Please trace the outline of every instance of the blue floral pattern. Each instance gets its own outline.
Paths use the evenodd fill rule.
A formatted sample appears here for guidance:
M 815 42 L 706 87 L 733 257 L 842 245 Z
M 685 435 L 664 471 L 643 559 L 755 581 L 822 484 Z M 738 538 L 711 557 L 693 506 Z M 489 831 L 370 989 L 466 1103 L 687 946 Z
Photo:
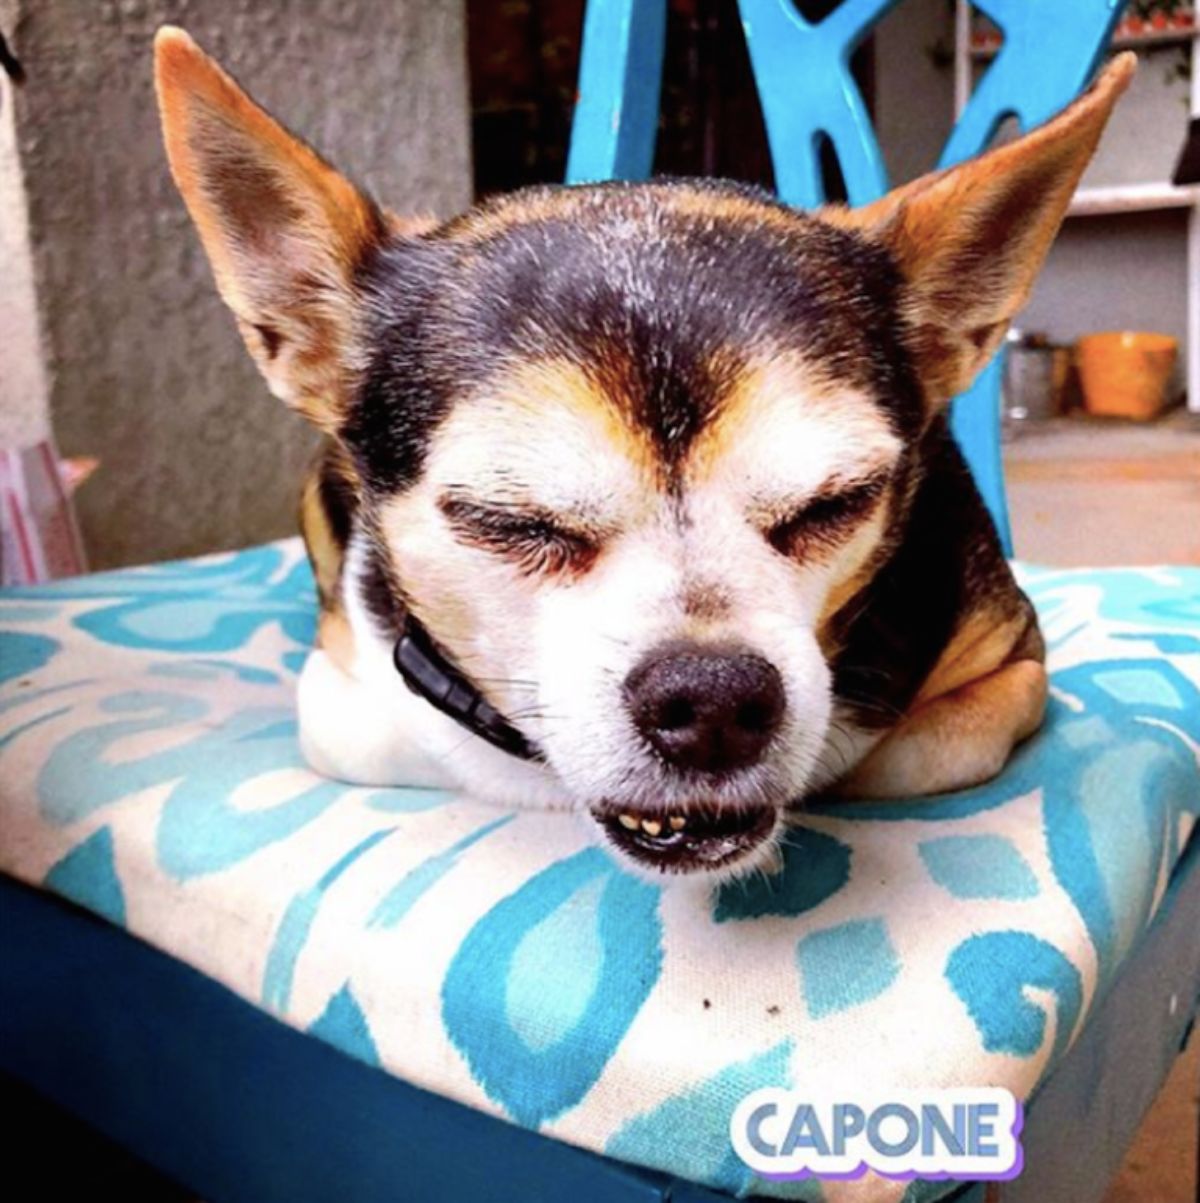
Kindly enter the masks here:
M 1155 912 L 1200 812 L 1200 571 L 1175 569 L 1083 571 L 1021 570 L 1051 645 L 1052 696 L 1046 724 L 993 783 L 933 799 L 866 803 L 810 802 L 787 837 L 781 874 L 728 884 L 713 894 L 663 888 L 625 873 L 574 815 L 497 811 L 434 789 L 361 789 L 313 776 L 298 753 L 292 690 L 314 631 L 313 583 L 294 541 L 204 560 L 101 575 L 0 595 L 0 869 L 66 897 L 194 965 L 312 1037 L 427 1088 L 560 1139 L 734 1192 L 836 1200 L 936 1199 L 951 1187 L 866 1180 L 824 1185 L 752 1181 L 724 1141 L 728 1117 L 741 1095 L 759 1086 L 927 1081 L 1004 1084 L 1028 1099 L 1069 1048 Z

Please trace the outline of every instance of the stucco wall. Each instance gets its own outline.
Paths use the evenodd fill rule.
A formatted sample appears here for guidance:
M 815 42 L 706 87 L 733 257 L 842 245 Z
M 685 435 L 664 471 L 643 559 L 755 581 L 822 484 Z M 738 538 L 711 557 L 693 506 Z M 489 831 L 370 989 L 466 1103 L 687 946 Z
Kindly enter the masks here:
M 309 431 L 266 393 L 215 293 L 195 234 L 168 176 L 153 101 L 150 48 L 154 29 L 168 20 L 184 26 L 274 113 L 393 208 L 450 213 L 466 204 L 470 190 L 464 16 L 459 0 L 4 0 L 18 18 L 6 31 L 29 76 L 15 107 L 43 334 L 50 370 L 50 412 L 62 452 L 98 455 L 102 468 L 79 494 L 80 518 L 93 565 L 101 567 L 231 547 L 293 531 L 298 482 L 311 445 Z
M 49 432 L 48 387 L 37 320 L 37 311 L 24 188 L 17 149 L 11 82 L 0 72 L 0 447 L 21 448 L 42 440 Z M 11 11 L 5 0 L 0 0 L 0 29 Z

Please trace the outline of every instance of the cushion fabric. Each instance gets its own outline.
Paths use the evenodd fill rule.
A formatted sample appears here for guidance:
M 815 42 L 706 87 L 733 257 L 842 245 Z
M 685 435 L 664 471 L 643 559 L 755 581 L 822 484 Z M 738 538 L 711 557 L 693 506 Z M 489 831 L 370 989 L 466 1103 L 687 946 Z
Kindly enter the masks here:
M 103 574 L 0 595 L 0 870 L 72 900 L 213 977 L 288 1024 L 417 1085 L 565 1141 L 725 1190 L 836 1201 L 934 1198 L 952 1184 L 758 1182 L 731 1153 L 727 1120 L 742 1095 L 762 1085 L 828 1088 L 999 1083 L 1027 1100 L 1065 1054 L 1157 909 L 1200 809 L 1200 569 L 1020 570 L 1051 647 L 1052 694 L 1047 723 L 991 784 L 921 802 L 810 804 L 788 840 L 783 874 L 704 890 L 658 886 L 623 872 L 575 815 L 500 811 L 430 789 L 365 789 L 320 779 L 304 767 L 297 745 L 292 693 L 316 624 L 312 580 L 296 540 L 217 557 Z

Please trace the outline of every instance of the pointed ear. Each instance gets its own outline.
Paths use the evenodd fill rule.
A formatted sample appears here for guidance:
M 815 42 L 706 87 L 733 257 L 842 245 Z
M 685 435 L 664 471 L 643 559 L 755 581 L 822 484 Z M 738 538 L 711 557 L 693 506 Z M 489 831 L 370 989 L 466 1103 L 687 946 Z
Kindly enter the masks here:
M 155 41 L 156 85 L 166 147 L 172 174 L 199 232 L 223 299 L 234 313 L 243 338 L 273 393 L 328 431 L 337 428 L 353 374 L 358 318 L 354 271 L 391 225 L 373 204 L 310 149 L 268 116 L 181 29 L 160 28 Z
M 1024 304 L 1117 99 L 1127 88 L 1137 65 L 1135 55 L 1126 52 L 1113 59 L 1089 90 L 1051 121 L 1021 138 L 953 168 L 921 178 L 858 210 L 823 210 L 819 216 L 838 225 L 853 228 L 887 245 L 905 280 L 910 343 L 931 405 L 943 405 L 968 386 L 1000 346 L 1011 320 Z

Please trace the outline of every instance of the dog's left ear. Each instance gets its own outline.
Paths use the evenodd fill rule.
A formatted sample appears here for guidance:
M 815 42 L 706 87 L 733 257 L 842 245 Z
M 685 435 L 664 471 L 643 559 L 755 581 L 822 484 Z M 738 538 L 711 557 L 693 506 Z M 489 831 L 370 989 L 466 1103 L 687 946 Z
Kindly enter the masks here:
M 1019 139 L 948 170 L 923 177 L 858 210 L 824 210 L 819 216 L 884 242 L 894 257 L 906 281 L 906 313 L 916 365 L 931 406 L 943 405 L 968 386 L 998 348 L 1014 315 L 1022 308 L 1114 106 L 1135 73 L 1136 56 L 1127 52 L 1114 58 L 1090 89 L 1051 121 Z
M 201 237 L 221 295 L 234 314 L 243 339 L 273 393 L 330 433 L 338 428 L 353 369 L 360 306 L 355 289 L 356 267 L 394 225 L 370 200 L 257 105 L 180 29 L 165 27 L 155 37 L 155 74 L 165 142 L 172 173 Z

